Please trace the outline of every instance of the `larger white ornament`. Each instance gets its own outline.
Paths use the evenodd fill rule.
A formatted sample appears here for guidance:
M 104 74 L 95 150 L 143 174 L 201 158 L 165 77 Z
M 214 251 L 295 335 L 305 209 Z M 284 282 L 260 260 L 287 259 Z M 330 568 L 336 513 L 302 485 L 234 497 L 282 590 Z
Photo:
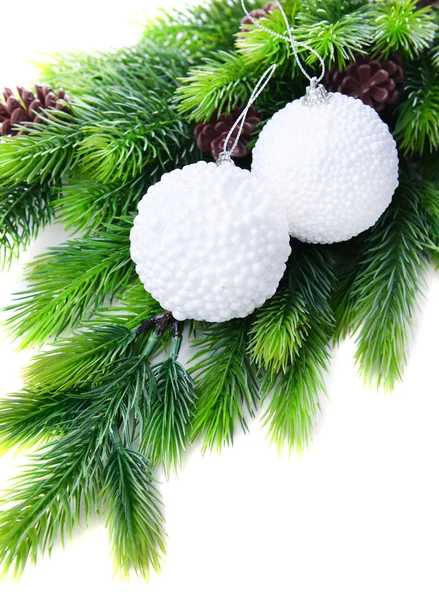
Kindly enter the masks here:
M 306 242 L 319 243 L 332 243 L 349 239 L 372 226 L 390 203 L 398 182 L 398 161 L 396 144 L 387 127 L 375 111 L 360 100 L 337 93 L 330 93 L 326 100 L 310 106 L 298 99 L 288 104 L 271 118 L 262 131 L 253 152 L 252 173 L 272 189 L 275 198 L 285 206 L 288 216 L 290 235 Z
M 285 212 L 249 172 L 228 164 L 219 166 L 201 161 L 164 175 L 159 183 L 152 186 L 141 200 L 131 233 L 131 255 L 141 280 L 153 297 L 178 320 L 191 319 L 219 322 L 248 315 L 274 294 L 285 269 L 285 264 L 290 252 L 288 229 Z

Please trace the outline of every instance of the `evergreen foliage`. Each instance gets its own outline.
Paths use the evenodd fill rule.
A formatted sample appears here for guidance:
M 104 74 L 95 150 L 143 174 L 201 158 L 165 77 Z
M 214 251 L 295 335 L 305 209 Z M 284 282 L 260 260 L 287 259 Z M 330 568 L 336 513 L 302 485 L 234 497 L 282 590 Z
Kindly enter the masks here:
M 177 361 L 178 353 L 181 343 L 181 338 L 178 334 L 173 340 L 169 358 L 155 366 L 153 370 L 156 383 L 156 392 L 151 402 L 149 412 L 145 420 L 141 434 L 140 446 L 154 466 L 162 464 L 165 474 L 169 475 L 171 469 L 177 470 L 181 462 L 183 453 L 189 441 L 189 435 L 192 427 L 193 409 L 196 397 L 194 382 L 181 364 Z
M 247 416 L 253 416 L 260 403 L 259 397 L 257 373 L 247 354 L 248 336 L 250 322 L 246 319 L 219 324 L 214 324 L 203 327 L 203 336 L 193 342 L 196 352 L 193 358 L 194 364 L 189 373 L 194 374 L 198 397 L 195 413 L 192 437 L 204 435 L 203 450 L 214 449 L 220 450 L 225 445 L 232 444 L 236 426 L 240 425 L 243 431 L 247 431 Z
M 89 235 L 77 240 L 72 240 L 50 250 L 30 264 L 28 277 L 29 285 L 28 289 L 18 293 L 16 303 L 8 308 L 12 313 L 7 322 L 12 334 L 21 339 L 21 347 L 37 344 L 42 344 L 51 337 L 73 327 L 90 315 L 93 308 L 102 305 L 106 299 L 112 300 L 118 291 L 123 290 L 134 274 L 134 266 L 130 257 L 127 241 L 132 220 L 126 220 L 117 225 L 109 225 L 106 232 L 102 232 L 99 236 Z
M 151 567 L 156 571 L 160 570 L 161 560 L 165 552 L 164 519 L 161 510 L 161 499 L 154 485 L 150 466 L 143 455 L 128 447 L 124 446 L 116 432 L 113 436 L 114 449 L 109 458 L 103 474 L 104 482 L 102 492 L 107 520 L 116 568 L 123 578 L 128 578 L 132 568 L 139 575 L 149 579 Z
M 422 51 L 430 47 L 438 30 L 438 26 L 429 7 L 418 9 L 416 0 L 400 0 L 396 2 L 378 2 L 374 4 L 374 14 L 376 25 L 374 40 L 376 52 L 383 56 L 387 56 L 394 51 L 402 51 L 408 58 L 412 59 L 416 56 L 420 55 Z
M 0 268 L 8 267 L 14 258 L 18 257 L 21 251 L 25 250 L 30 242 L 44 226 L 50 222 L 53 217 L 57 194 L 53 187 L 47 182 L 41 183 L 11 185 L 0 185 Z
M 363 233 L 351 257 L 352 263 L 347 263 L 347 275 L 341 270 L 342 285 L 338 292 L 339 337 L 353 331 L 356 335 L 357 352 L 355 356 L 361 372 L 367 381 L 374 381 L 388 389 L 392 389 L 396 382 L 401 380 L 407 356 L 409 333 L 414 321 L 414 315 L 422 289 L 427 260 L 427 248 L 436 248 L 430 234 L 428 218 L 425 207 L 435 203 L 438 197 L 436 188 L 411 180 L 404 172 L 393 202 L 377 224 L 370 231 Z
M 0 562 L 4 571 L 20 575 L 27 562 L 34 562 L 98 509 L 106 515 L 116 567 L 125 578 L 131 569 L 143 577 L 158 569 L 166 548 L 161 501 L 155 485 L 153 468 L 162 465 L 166 476 L 178 468 L 187 444 L 201 436 L 205 452 L 232 443 L 238 427 L 246 432 L 248 420 L 264 402 L 263 421 L 274 444 L 301 452 L 308 444 L 324 390 L 332 343 L 354 334 L 357 346 L 356 359 L 360 374 L 390 390 L 401 378 L 408 351 L 408 340 L 429 259 L 439 268 L 439 39 L 437 10 L 419 8 L 415 0 L 327 0 L 285 0 L 283 4 L 295 38 L 318 51 L 328 68 L 334 63 L 341 69 L 359 53 L 383 58 L 396 51 L 404 60 L 405 96 L 390 121 L 401 159 L 400 185 L 390 206 L 374 227 L 348 242 L 327 247 L 292 242 L 293 250 L 283 279 L 275 296 L 248 318 L 220 324 L 188 323 L 194 352 L 189 372 L 178 360 L 181 337 L 171 316 L 143 289 L 130 258 L 129 233 L 138 200 L 165 172 L 202 158 L 193 137 L 193 124 L 245 104 L 258 78 L 275 61 L 279 67 L 257 104 L 266 119 L 304 91 L 305 82 L 287 42 L 252 26 L 240 30 L 241 0 L 213 0 L 180 11 L 164 12 L 146 24 L 139 43 L 130 48 L 94 54 L 74 53 L 49 57 L 41 67 L 42 81 L 64 88 L 72 100 L 72 116 L 52 110 L 40 123 L 21 127 L 23 135 L 0 138 L 0 264 L 7 267 L 43 226 L 56 218 L 80 235 L 31 262 L 27 272 L 28 288 L 17 295 L 8 310 L 7 328 L 24 348 L 51 342 L 25 370 L 25 388 L 0 402 L 0 451 L 33 449 L 29 463 L 2 498 L 0 517 Z M 287 33 L 279 11 L 274 10 L 259 22 L 280 35 Z M 299 54 L 312 73 L 319 68 L 314 56 L 298 47 Z M 265 3 L 247 0 L 249 11 Z
M 296 449 L 300 452 L 304 449 L 311 438 L 312 428 L 319 405 L 319 395 L 325 392 L 324 376 L 330 357 L 329 345 L 334 329 L 334 320 L 331 302 L 334 279 L 333 270 L 322 248 L 316 245 L 310 249 L 301 244 L 294 247 L 285 281 L 286 290 L 283 295 L 288 297 L 290 305 L 290 320 L 280 319 L 277 330 L 273 327 L 272 338 L 276 336 L 275 331 L 284 344 L 283 369 L 278 368 L 267 371 L 262 381 L 262 394 L 265 399 L 273 391 L 273 396 L 263 418 L 264 422 L 268 427 L 270 437 L 280 449 L 286 444 L 289 450 Z M 253 349 L 256 339 L 263 351 L 255 356 L 256 360 L 266 362 L 264 351 L 271 357 L 271 338 L 265 338 L 267 345 L 264 349 L 265 323 L 256 317 L 253 329 Z M 259 310 L 263 313 L 270 313 L 275 307 L 271 304 Z M 288 332 L 292 325 L 295 329 L 293 333 Z
M 411 153 L 422 153 L 438 149 L 439 145 L 439 72 L 426 62 L 414 62 L 407 70 L 406 81 L 406 98 L 399 107 L 399 113 L 394 132 L 402 150 Z

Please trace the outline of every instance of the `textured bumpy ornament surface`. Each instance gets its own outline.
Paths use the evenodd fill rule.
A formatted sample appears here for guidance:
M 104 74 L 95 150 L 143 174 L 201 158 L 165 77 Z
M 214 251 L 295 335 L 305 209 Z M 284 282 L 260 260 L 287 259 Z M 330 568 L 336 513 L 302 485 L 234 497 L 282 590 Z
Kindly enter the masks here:
M 136 265 L 137 272 L 147 291 L 179 320 L 192 319 L 219 322 L 248 315 L 274 294 L 285 269 L 285 264 L 290 252 L 289 238 L 285 212 L 249 172 L 228 164 L 219 166 L 201 161 L 163 176 L 160 182 L 152 186 L 141 200 L 131 233 L 131 255 Z
M 337 93 L 331 93 L 327 102 L 308 106 L 300 100 L 295 100 L 276 113 L 264 127 L 253 152 L 252 173 L 273 191 L 274 198 L 285 206 L 288 216 L 290 234 L 303 241 L 315 243 L 331 243 L 347 240 L 372 226 L 390 203 L 398 182 L 398 160 L 396 144 L 387 126 L 379 117 L 376 111 L 359 100 Z

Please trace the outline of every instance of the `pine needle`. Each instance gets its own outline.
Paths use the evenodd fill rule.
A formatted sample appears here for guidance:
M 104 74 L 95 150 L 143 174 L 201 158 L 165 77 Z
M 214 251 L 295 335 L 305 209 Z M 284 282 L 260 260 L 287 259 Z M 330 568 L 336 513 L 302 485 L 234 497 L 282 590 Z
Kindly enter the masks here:
M 13 259 L 17 258 L 22 251 L 26 250 L 29 243 L 38 233 L 53 218 L 56 193 L 51 185 L 47 182 L 42 183 L 24 184 L 5 186 L 0 186 L 0 269 L 9 267 Z
M 288 353 L 282 357 L 286 366 L 283 372 L 276 371 L 268 372 L 264 375 L 262 383 L 262 397 L 266 398 L 273 391 L 273 396 L 263 417 L 263 424 L 268 427 L 268 435 L 280 451 L 285 444 L 290 452 L 295 448 L 299 453 L 305 449 L 311 439 L 315 418 L 320 405 L 319 400 L 320 395 L 326 393 L 324 378 L 330 358 L 330 349 L 329 344 L 334 330 L 334 319 L 331 304 L 334 281 L 333 270 L 324 247 L 307 245 L 296 243 L 289 260 L 287 278 L 290 296 L 297 300 L 290 306 L 290 310 L 295 310 L 294 322 L 298 327 L 299 344 L 294 336 Z M 288 321 L 283 321 L 283 326 L 288 325 Z M 282 360 L 279 354 L 277 361 Z
M 256 372 L 247 355 L 249 321 L 245 319 L 232 321 L 222 324 L 205 325 L 202 338 L 194 341 L 193 344 L 197 351 L 192 360 L 195 363 L 188 372 L 195 375 L 196 388 L 199 398 L 196 405 L 192 436 L 194 440 L 199 434 L 204 436 L 203 450 L 221 450 L 224 445 L 232 444 L 235 430 L 239 423 L 244 432 L 247 432 L 246 412 L 253 417 L 259 404 L 259 393 Z
M 374 46 L 377 55 L 388 57 L 390 53 L 395 51 L 403 52 L 408 58 L 413 59 L 430 46 L 433 41 L 438 30 L 438 26 L 429 7 L 419 8 L 416 0 L 395 0 L 388 2 L 375 2 L 372 7 L 376 25 L 374 37 Z
M 289 290 L 278 293 L 260 309 L 256 311 L 255 318 L 250 331 L 249 353 L 252 360 L 271 373 L 285 372 L 289 364 L 293 362 L 304 342 L 308 326 L 309 316 L 303 298 L 294 294 Z
M 151 568 L 158 572 L 165 550 L 164 519 L 161 510 L 162 503 L 160 495 L 155 488 L 150 468 L 145 457 L 141 454 L 116 442 L 113 452 L 110 456 L 103 475 L 104 481 L 102 495 L 113 552 L 115 566 L 123 579 L 129 578 L 131 569 L 148 580 Z
M 150 408 L 141 433 L 140 446 L 154 467 L 159 464 L 163 466 L 165 475 L 169 476 L 172 470 L 176 471 L 181 463 L 183 453 L 188 443 L 193 419 L 193 408 L 196 396 L 194 382 L 179 362 L 172 356 L 163 362 L 154 366 L 153 371 L 156 382 L 156 393 L 150 404 Z
M 98 378 L 95 386 L 51 396 L 43 395 L 21 405 L 19 413 L 10 424 L 3 441 L 7 440 L 7 445 L 29 443 L 32 433 L 53 428 L 52 434 L 57 436 L 34 455 L 28 467 L 12 481 L 12 488 L 2 499 L 3 509 L 0 513 L 0 561 L 4 574 L 11 570 L 18 577 L 28 561 L 36 562 L 38 555 L 50 552 L 59 536 L 63 542 L 66 534 L 71 537 L 73 527 L 81 522 L 81 509 L 85 509 L 86 516 L 98 508 L 99 486 L 102 479 L 102 471 L 112 451 L 114 429 L 119 428 L 126 443 L 130 444 L 136 435 L 132 417 L 144 414 L 154 387 L 150 385 L 151 373 L 145 357 L 139 356 L 119 361 L 107 375 Z M 143 556 L 144 572 L 150 560 L 153 568 L 157 567 L 157 558 L 151 547 L 150 553 Z M 110 528 L 113 536 L 121 513 L 111 512 Z M 131 494 L 133 503 L 140 491 L 133 485 L 125 489 L 126 498 Z M 149 506 L 158 497 L 144 491 L 143 498 L 149 497 Z M 148 532 L 135 530 L 134 536 L 148 536 Z M 132 557 L 129 553 L 124 563 L 126 569 Z M 12 416 L 12 404 L 3 413 Z M 116 476 L 113 471 L 111 482 L 114 487 Z M 150 522 L 152 532 L 156 524 L 153 518 Z M 116 547 L 116 559 L 120 550 Z M 35 410 L 38 405 L 44 410 Z M 139 565 L 134 561 L 133 568 Z
M 424 61 L 407 67 L 405 81 L 406 97 L 396 110 L 398 115 L 394 131 L 394 135 L 400 143 L 399 147 L 408 153 L 415 153 L 422 154 L 439 148 L 439 74 L 429 65 Z
M 106 231 L 99 234 L 86 236 L 81 239 L 69 241 L 53 249 L 30 264 L 27 278 L 29 283 L 28 289 L 17 294 L 14 303 L 5 310 L 14 311 L 5 324 L 16 338 L 21 338 L 20 344 L 22 348 L 34 345 L 41 345 L 53 336 L 57 336 L 64 331 L 72 328 L 89 316 L 94 309 L 102 305 L 107 299 L 111 301 L 130 281 L 134 273 L 134 267 L 129 254 L 129 231 L 131 227 L 132 219 L 128 219 L 117 225 L 108 226 Z
M 392 204 L 380 220 L 371 230 L 363 241 L 361 252 L 357 261 L 358 271 L 351 292 L 355 307 L 354 317 L 357 349 L 355 356 L 360 372 L 368 382 L 373 381 L 389 390 L 402 378 L 403 370 L 407 357 L 409 332 L 414 323 L 414 314 L 424 281 L 424 275 L 427 262 L 425 247 L 429 242 L 417 182 L 410 182 L 404 178 L 396 192 Z
M 28 133 L 7 138 L 0 140 L 0 178 L 6 184 L 42 182 L 51 179 L 62 178 L 74 165 L 76 161 L 74 151 L 80 137 L 80 132 L 76 117 L 51 109 L 50 116 L 46 121 L 38 124 L 34 123 Z M 26 125 L 21 127 L 26 130 Z

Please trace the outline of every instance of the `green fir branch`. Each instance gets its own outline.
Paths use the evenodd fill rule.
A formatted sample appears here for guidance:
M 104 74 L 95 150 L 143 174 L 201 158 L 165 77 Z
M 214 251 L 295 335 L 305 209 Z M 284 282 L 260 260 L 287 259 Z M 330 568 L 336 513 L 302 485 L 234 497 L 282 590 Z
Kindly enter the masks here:
M 158 176 L 154 173 L 147 177 L 143 174 L 131 181 L 127 182 L 118 181 L 104 184 L 92 180 L 79 177 L 72 177 L 59 188 L 59 194 L 54 203 L 57 220 L 62 222 L 66 228 L 76 232 L 89 234 L 115 221 L 122 216 L 127 216 L 135 210 L 139 201 L 149 185 L 156 183 Z
M 347 63 L 353 60 L 356 53 L 361 53 L 371 43 L 373 36 L 373 20 L 368 5 L 354 8 L 349 3 L 338 0 L 329 0 L 323 4 L 319 1 L 312 1 L 303 3 L 302 9 L 297 15 L 296 24 L 293 30 L 294 39 L 300 42 L 305 43 L 314 49 L 324 60 L 329 66 L 335 62 L 339 69 L 343 69 Z M 310 53 L 306 62 L 315 65 L 318 57 Z
M 53 438 L 64 433 L 80 414 L 88 409 L 90 403 L 87 398 L 72 401 L 70 396 L 59 394 L 55 394 L 50 391 L 41 391 L 27 387 L 20 392 L 12 394 L 1 400 L 0 405 L 0 455 L 13 449 L 22 451 L 26 451 L 36 446 L 50 443 Z
M 165 536 L 161 497 L 155 487 L 150 468 L 145 457 L 132 449 L 122 445 L 121 441 L 116 439 L 113 452 L 110 456 L 103 475 L 104 481 L 102 492 L 104 507 L 107 517 L 106 524 L 109 530 L 116 570 L 120 572 L 122 578 L 128 578 L 131 569 L 148 580 L 151 568 L 158 572 L 161 567 L 161 561 L 165 553 Z
M 140 447 L 147 456 L 153 467 L 159 464 L 163 466 L 165 473 L 168 477 L 172 469 L 176 471 L 181 462 L 183 453 L 189 441 L 189 437 L 192 427 L 194 405 L 196 397 L 194 382 L 191 377 L 177 359 L 181 338 L 173 339 L 169 358 L 153 367 L 153 371 L 156 383 L 156 394 L 152 399 L 147 417 L 144 421 L 144 427 L 141 433 Z
M 4 576 L 11 571 L 16 578 L 20 576 L 28 562 L 36 563 L 39 555 L 49 554 L 60 537 L 63 543 L 66 536 L 71 537 L 73 528 L 81 523 L 81 513 L 84 507 L 88 517 L 92 506 L 96 504 L 98 494 L 96 484 L 101 468 L 101 447 L 97 450 L 95 436 L 90 428 L 86 427 L 50 444 L 34 455 L 26 469 L 11 482 L 13 487 L 3 498 L 3 505 L 12 503 L 11 507 L 0 510 L 0 566 Z
M 24 377 L 25 385 L 34 390 L 42 390 L 46 392 L 58 392 L 86 385 L 96 377 L 96 372 L 105 375 L 112 365 L 122 358 L 128 358 L 134 351 L 132 342 L 136 339 L 136 332 L 118 324 L 112 325 L 108 324 L 96 325 L 90 324 L 90 327 L 76 331 L 69 337 L 56 340 L 50 349 L 35 356 L 30 364 L 25 370 Z
M 30 242 L 44 226 L 51 221 L 54 215 L 54 207 L 56 203 L 56 193 L 49 182 L 22 184 L 11 186 L 0 186 L 0 268 L 9 267 L 13 259 L 18 258 L 19 254 L 27 248 Z
M 356 301 L 351 291 L 358 273 L 358 266 L 357 262 L 363 241 L 369 235 L 368 231 L 346 242 L 338 244 L 338 252 L 335 250 L 336 257 L 334 266 L 335 280 L 332 302 L 335 320 L 334 342 L 339 343 L 348 337 L 353 331 L 355 320 Z M 332 250 L 334 253 L 334 246 Z
M 439 148 L 439 73 L 432 69 L 430 65 L 423 61 L 407 67 L 405 84 L 406 90 L 406 98 L 397 109 L 398 116 L 394 130 L 394 134 L 399 143 L 399 147 L 407 153 L 416 153 L 421 154 Z
M 227 51 L 233 48 L 236 34 L 239 30 L 243 13 L 240 0 L 211 0 L 200 4 L 170 11 L 162 10 L 151 20 L 147 22 L 142 36 L 160 47 L 172 46 L 184 54 L 192 63 L 203 58 L 210 53 L 216 53 L 221 50 Z M 246 0 L 246 4 L 249 10 L 260 7 L 256 0 Z
M 236 46 L 245 64 L 258 71 L 258 75 L 262 75 L 265 69 L 273 64 L 277 64 L 277 73 L 291 80 L 301 75 L 289 41 L 274 36 L 256 25 L 247 24 L 245 29 L 236 39 Z M 259 19 L 257 23 L 275 34 L 285 36 L 287 33 L 284 19 L 280 10 L 273 10 L 272 12 Z M 288 19 L 294 24 L 299 7 L 299 3 L 289 1 L 282 4 Z M 303 48 L 298 47 L 297 51 L 301 58 L 304 54 Z
M 203 326 L 203 337 L 192 342 L 197 352 L 191 360 L 195 363 L 188 372 L 195 375 L 196 390 L 198 395 L 198 400 L 196 405 L 192 437 L 194 439 L 200 435 L 204 436 L 203 450 L 220 450 L 225 445 L 232 444 L 235 430 L 238 424 L 245 433 L 247 430 L 246 413 L 252 417 L 259 405 L 259 392 L 256 372 L 247 354 L 249 323 L 248 319 L 230 321 L 226 323 Z
M 296 312 L 293 323 L 297 330 L 294 337 L 289 338 L 291 345 L 289 351 L 283 358 L 287 366 L 282 373 L 273 371 L 265 373 L 262 383 L 262 395 L 265 400 L 271 392 L 273 396 L 263 417 L 263 424 L 268 427 L 268 434 L 280 451 L 285 444 L 291 452 L 294 448 L 301 453 L 311 439 L 312 431 L 319 405 L 319 398 L 322 393 L 326 393 L 324 377 L 330 358 L 330 343 L 334 328 L 334 318 L 331 304 L 334 282 L 334 272 L 326 251 L 325 247 L 304 245 L 296 243 L 288 263 L 288 271 L 286 278 L 290 300 L 290 310 Z M 282 320 L 282 324 L 286 330 L 289 325 L 288 321 Z M 255 329 L 257 334 L 262 335 L 263 330 Z
M 76 163 L 75 150 L 81 136 L 81 131 L 76 117 L 54 109 L 50 109 L 50 116 L 46 117 L 42 123 L 32 123 L 29 129 L 24 125 L 19 128 L 26 130 L 26 134 L 0 139 L 0 180 L 7 184 L 42 182 L 63 177 Z
M 394 0 L 383 2 L 373 2 L 373 8 L 374 16 L 376 23 L 374 39 L 374 48 L 377 55 L 387 57 L 393 51 L 405 53 L 407 58 L 412 59 L 421 54 L 424 50 L 429 48 L 433 41 L 438 30 L 438 26 L 429 7 L 419 8 L 416 0 Z
M 20 344 L 22 348 L 33 345 L 41 345 L 50 338 L 76 326 L 107 300 L 112 301 L 118 293 L 128 285 L 134 274 L 134 266 L 130 257 L 128 241 L 132 220 L 128 218 L 117 225 L 112 225 L 98 235 L 90 235 L 78 240 L 71 240 L 51 250 L 30 264 L 27 278 L 30 286 L 24 291 L 16 294 L 15 302 L 5 310 L 13 311 L 6 324 L 14 338 L 21 338 Z
M 329 66 L 335 62 L 341 70 L 346 63 L 354 58 L 355 53 L 364 52 L 363 48 L 372 42 L 373 28 L 368 7 L 354 7 L 349 3 L 331 0 L 324 3 L 311 1 L 302 3 L 294 2 L 284 2 L 283 7 L 292 26 L 293 39 L 315 49 Z M 275 37 L 255 26 L 249 26 L 249 31 L 237 38 L 237 46 L 244 55 L 248 64 L 259 63 L 261 70 L 276 62 L 283 76 L 296 78 L 300 73 L 290 42 Z M 287 34 L 284 20 L 280 11 L 274 10 L 258 22 L 274 33 L 285 36 Z M 317 57 L 299 45 L 297 51 L 302 61 L 312 65 L 316 65 Z
M 306 337 L 308 327 L 309 317 L 303 298 L 288 288 L 284 291 L 280 291 L 261 308 L 256 311 L 250 332 L 249 354 L 252 360 L 259 366 L 271 373 L 285 372 L 300 351 Z
M 163 311 L 158 302 L 147 292 L 137 276 L 115 296 L 115 302 L 110 306 L 106 306 L 100 307 L 93 312 L 92 318 L 97 320 L 100 323 L 107 323 L 111 325 L 119 324 L 129 329 L 135 327 L 141 322 Z M 162 335 L 163 339 L 167 339 L 167 335 L 165 331 Z
M 113 430 L 119 426 L 125 439 L 131 440 L 134 434 L 131 415 L 145 412 L 151 387 L 147 383 L 150 376 L 150 368 L 144 355 L 120 361 L 109 374 L 98 378 L 96 386 L 53 396 L 51 405 L 53 410 L 51 415 L 47 394 L 37 397 L 33 406 L 28 402 L 10 426 L 7 441 L 8 446 L 15 443 L 28 443 L 32 431 L 47 430 L 47 419 L 58 432 L 61 427 L 65 434 L 56 437 L 34 455 L 28 467 L 12 483 L 12 489 L 2 497 L 3 509 L 0 513 L 0 561 L 4 574 L 12 570 L 18 577 L 28 561 L 36 562 L 37 556 L 50 552 L 59 536 L 63 542 L 66 534 L 70 537 L 74 525 L 80 524 L 81 509 L 85 509 L 86 517 L 98 506 L 99 484 L 102 479 L 102 470 L 111 451 Z M 39 405 L 44 407 L 43 415 L 35 408 Z M 26 436 L 19 428 L 20 424 L 27 432 Z
M 306 449 L 312 438 L 312 433 L 317 413 L 320 409 L 320 395 L 326 394 L 325 377 L 331 355 L 329 347 L 331 336 L 317 324 L 312 324 L 309 329 L 305 342 L 297 353 L 293 362 L 287 367 L 286 371 L 279 375 L 267 373 L 263 380 L 262 393 L 265 398 L 273 393 L 270 403 L 263 417 L 263 424 L 268 427 L 268 435 L 280 450 L 286 445 L 290 453 L 295 450 L 299 453 Z
M 219 52 L 215 58 L 208 58 L 200 66 L 190 70 L 188 76 L 182 79 L 183 86 L 177 90 L 177 98 L 180 112 L 193 121 L 206 121 L 214 114 L 229 113 L 237 106 L 245 105 L 257 80 L 254 69 L 249 68 L 241 55 Z
M 414 314 L 423 285 L 425 269 L 427 264 L 426 247 L 430 245 L 425 220 L 425 216 L 418 188 L 419 183 L 406 180 L 404 176 L 390 206 L 375 226 L 364 236 L 356 259 L 357 275 L 346 295 L 345 302 L 354 304 L 350 309 L 351 328 L 356 335 L 357 350 L 355 356 L 360 372 L 366 381 L 373 381 L 389 390 L 402 379 L 403 369 L 407 359 L 409 332 L 414 324 Z

